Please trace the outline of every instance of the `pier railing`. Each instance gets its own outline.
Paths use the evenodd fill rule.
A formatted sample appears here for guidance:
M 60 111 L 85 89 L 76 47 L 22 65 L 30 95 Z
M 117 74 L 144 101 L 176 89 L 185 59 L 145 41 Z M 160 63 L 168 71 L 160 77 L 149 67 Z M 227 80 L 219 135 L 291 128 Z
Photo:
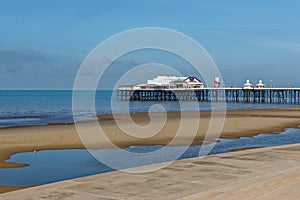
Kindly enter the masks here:
M 251 89 L 235 88 L 197 88 L 189 89 L 185 88 L 159 89 L 138 89 L 122 88 L 118 88 L 117 92 L 117 96 L 118 100 L 143 101 L 193 101 L 216 102 L 230 102 L 253 103 L 271 103 L 294 104 L 300 104 L 300 88 L 255 88 Z

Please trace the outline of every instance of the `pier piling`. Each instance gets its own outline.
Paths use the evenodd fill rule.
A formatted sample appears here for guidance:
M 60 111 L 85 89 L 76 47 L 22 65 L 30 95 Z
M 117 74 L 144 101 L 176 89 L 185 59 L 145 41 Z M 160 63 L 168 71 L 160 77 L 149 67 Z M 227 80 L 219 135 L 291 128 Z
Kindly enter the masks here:
M 212 102 L 230 102 L 253 103 L 265 103 L 288 104 L 300 104 L 300 88 L 254 88 L 250 89 L 236 88 L 195 88 L 191 89 L 187 88 L 173 89 L 141 89 L 135 90 L 131 88 L 118 88 L 117 93 L 117 100 L 144 101 L 189 101 Z

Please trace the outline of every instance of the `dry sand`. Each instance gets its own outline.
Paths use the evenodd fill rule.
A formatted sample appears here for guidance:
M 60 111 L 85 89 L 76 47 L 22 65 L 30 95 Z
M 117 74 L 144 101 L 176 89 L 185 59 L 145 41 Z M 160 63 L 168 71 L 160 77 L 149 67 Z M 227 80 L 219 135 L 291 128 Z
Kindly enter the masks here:
M 0 129 L 0 168 L 22 167 L 27 165 L 25 164 L 4 162 L 13 154 L 23 152 L 29 152 L 43 150 L 84 148 L 74 124 L 69 124 L 63 125 L 49 125 L 25 127 L 17 127 Z M 225 123 L 221 137 L 226 138 L 238 138 L 244 136 L 251 136 L 263 133 L 278 133 L 284 131 L 285 128 L 299 127 L 300 123 L 300 108 L 282 108 L 278 109 L 265 109 L 243 110 L 233 110 L 227 111 Z M 133 132 L 131 136 L 126 134 L 116 126 L 116 122 L 130 127 L 127 115 L 121 114 L 117 115 L 115 121 L 111 115 L 101 115 L 99 122 L 104 131 L 106 137 L 116 145 L 123 148 L 133 145 L 167 145 L 176 136 L 176 132 L 179 126 L 181 113 L 177 112 L 169 112 L 167 115 L 167 120 L 163 128 L 156 134 L 151 137 L 143 138 L 135 137 Z M 89 147 L 98 149 L 101 148 L 114 147 L 111 143 L 104 141 L 99 141 L 98 136 L 93 127 L 91 122 L 81 122 L 80 124 L 84 125 L 84 134 L 89 137 L 91 143 Z M 207 111 L 200 112 L 201 117 L 196 136 L 192 138 L 195 144 L 201 142 L 204 138 L 208 128 L 211 118 L 211 112 Z M 147 126 L 150 121 L 148 113 L 135 113 L 131 115 L 135 122 L 141 126 Z M 184 133 L 180 137 L 179 144 L 177 141 L 176 145 L 186 145 L 185 141 L 191 138 L 190 128 L 185 128 Z M 186 123 L 193 123 L 199 113 L 189 112 L 183 114 L 187 116 Z M 152 125 L 160 124 L 163 114 L 161 113 L 153 113 L 153 117 Z M 0 187 L 0 193 L 3 192 L 16 189 L 14 188 Z M 136 135 L 139 136 L 148 136 L 145 131 L 144 135 Z M 219 114 L 216 118 L 222 117 Z M 213 137 L 208 139 L 214 139 Z

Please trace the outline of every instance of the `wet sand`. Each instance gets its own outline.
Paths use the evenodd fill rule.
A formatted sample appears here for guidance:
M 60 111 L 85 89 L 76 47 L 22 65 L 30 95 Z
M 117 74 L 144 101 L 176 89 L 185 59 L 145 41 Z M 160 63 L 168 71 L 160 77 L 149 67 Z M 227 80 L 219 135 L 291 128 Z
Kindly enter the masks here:
M 204 111 L 200 113 L 200 123 L 198 127 L 196 136 L 192 135 L 194 123 L 198 118 L 199 113 L 193 112 L 180 113 L 178 112 L 171 112 L 167 113 L 167 119 L 162 129 L 156 135 L 149 135 L 148 130 L 154 127 L 159 126 L 164 117 L 164 113 L 153 113 L 151 125 L 142 134 L 134 132 L 141 129 L 131 129 L 130 135 L 119 129 L 115 122 L 123 125 L 127 128 L 131 128 L 130 122 L 126 114 L 119 114 L 114 121 L 112 115 L 101 115 L 99 122 L 105 134 L 99 137 L 99 132 L 95 132 L 93 125 L 92 127 L 93 122 L 81 122 L 84 134 L 88 139 L 88 147 L 96 149 L 105 148 L 109 148 L 117 146 L 123 148 L 133 145 L 167 145 L 175 136 L 179 139 L 172 145 L 187 145 L 190 139 L 195 144 L 201 143 L 203 139 L 214 140 L 214 134 L 205 138 L 211 118 L 211 111 Z M 23 152 L 30 152 L 42 150 L 85 148 L 78 134 L 74 124 L 58 125 L 49 125 L 25 127 L 17 127 L 0 129 L 0 168 L 24 167 L 27 163 L 14 163 L 4 162 L 13 154 Z M 300 123 L 300 108 L 282 108 L 278 109 L 231 110 L 227 111 L 225 123 L 221 136 L 223 138 L 236 138 L 265 133 L 277 133 L 282 132 L 287 128 L 299 127 Z M 145 127 L 149 126 L 150 118 L 148 113 L 134 113 L 130 115 L 139 126 Z M 187 125 L 182 133 L 176 135 L 180 122 L 180 117 L 185 115 L 185 121 Z M 222 119 L 221 112 L 218 112 L 214 119 Z M 109 138 L 112 143 L 105 141 L 105 138 Z M 0 187 L 0 192 L 5 191 L 4 187 Z M 13 190 L 17 188 L 9 188 Z
M 4 186 L 0 186 L 0 194 L 3 193 L 11 192 L 14 191 L 22 189 L 28 188 L 30 187 L 18 187 Z

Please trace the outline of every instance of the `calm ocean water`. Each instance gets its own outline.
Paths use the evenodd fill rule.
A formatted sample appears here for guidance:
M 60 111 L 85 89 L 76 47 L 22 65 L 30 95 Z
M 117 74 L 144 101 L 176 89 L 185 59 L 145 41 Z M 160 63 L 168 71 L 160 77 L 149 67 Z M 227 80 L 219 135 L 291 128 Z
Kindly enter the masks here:
M 58 123 L 73 122 L 72 107 L 72 90 L 66 90 L 62 91 L 56 90 L 47 90 L 43 91 L 37 90 L 2 90 L 0 93 L 0 128 L 15 126 L 39 125 L 53 123 Z M 96 91 L 95 104 L 96 114 L 107 114 L 112 112 L 111 105 L 111 99 L 117 99 L 112 91 L 107 90 L 105 91 Z M 181 111 L 178 102 L 130 102 L 130 112 L 148 112 L 151 106 L 155 104 L 159 104 L 164 107 L 165 110 L 170 111 Z M 292 105 L 264 104 L 253 104 L 231 103 L 227 103 L 227 109 L 241 109 L 260 108 L 283 107 Z M 89 110 L 80 110 L 81 116 L 80 120 L 84 120 L 95 119 L 93 113 Z M 211 106 L 210 103 L 204 102 L 200 102 L 198 110 L 210 110 Z M 126 102 L 118 102 L 118 108 L 114 111 L 121 113 L 128 112 L 123 105 Z M 188 102 L 184 102 L 184 110 L 195 110 L 194 103 Z M 83 95 L 91 95 L 91 92 L 82 92 Z M 161 111 L 154 108 L 150 111 Z

